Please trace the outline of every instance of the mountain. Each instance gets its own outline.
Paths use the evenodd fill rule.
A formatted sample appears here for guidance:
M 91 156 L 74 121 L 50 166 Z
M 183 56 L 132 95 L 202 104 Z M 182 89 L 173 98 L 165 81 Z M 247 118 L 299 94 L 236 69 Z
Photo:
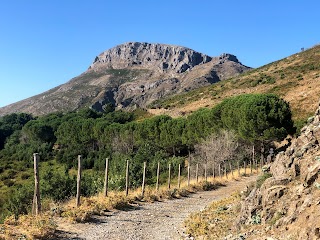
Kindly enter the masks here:
M 69 111 L 76 110 L 83 107 L 91 107 L 101 112 L 106 104 L 111 103 L 119 109 L 123 108 L 130 109 L 138 107 L 145 108 L 150 104 L 157 100 L 176 94 L 185 92 L 212 84 L 229 78 L 249 70 L 250 68 L 241 64 L 238 60 L 236 56 L 229 54 L 223 54 L 218 57 L 211 57 L 188 48 L 177 46 L 161 44 L 155 44 L 135 42 L 128 42 L 130 43 L 121 44 L 102 53 L 94 59 L 88 70 L 64 84 L 38 95 L 7 106 L 0 109 L 0 116 L 15 112 L 22 112 L 31 113 L 35 115 L 42 115 L 53 112 L 60 111 Z
M 247 71 L 244 73 L 221 82 L 208 86 L 177 95 L 162 99 L 153 103 L 151 106 L 150 112 L 154 114 L 167 114 L 173 116 L 177 116 L 189 113 L 203 107 L 213 106 L 220 102 L 225 98 L 246 93 L 272 93 L 278 95 L 290 103 L 294 120 L 305 120 L 312 115 L 319 99 L 320 93 L 320 45 L 317 45 L 304 51 L 299 52 L 278 61 L 273 62 L 261 67 Z

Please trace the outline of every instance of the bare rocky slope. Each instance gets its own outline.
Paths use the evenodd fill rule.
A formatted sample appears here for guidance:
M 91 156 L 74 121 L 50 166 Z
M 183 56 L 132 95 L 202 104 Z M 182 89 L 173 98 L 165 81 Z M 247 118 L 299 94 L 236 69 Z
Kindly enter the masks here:
M 320 239 L 320 139 L 320 104 L 314 116 L 308 119 L 308 123 L 301 131 L 301 135 L 297 138 L 291 141 L 285 151 L 279 153 L 273 163 L 265 168 L 272 175 L 258 188 L 254 188 L 243 201 L 240 216 L 238 220 L 238 225 L 262 224 L 262 230 L 256 232 L 253 237 L 247 239 L 267 239 L 266 236 L 273 237 L 268 239 L 303 239 L 307 240 Z
M 188 91 L 214 83 L 231 77 L 237 75 L 250 69 L 250 68 L 242 65 L 234 55 L 228 54 L 223 54 L 218 57 L 211 57 L 188 48 L 170 45 L 133 42 L 123 44 L 119 45 L 104 52 L 95 58 L 89 69 L 82 74 L 72 79 L 68 82 L 41 94 L 4 107 L 0 109 L 0 116 L 15 112 L 25 112 L 40 115 L 58 111 L 70 111 L 85 107 L 92 107 L 97 110 L 102 110 L 106 104 L 110 103 L 114 104 L 117 108 L 131 108 L 140 107 L 144 108 L 149 104 L 156 100 L 175 94 Z

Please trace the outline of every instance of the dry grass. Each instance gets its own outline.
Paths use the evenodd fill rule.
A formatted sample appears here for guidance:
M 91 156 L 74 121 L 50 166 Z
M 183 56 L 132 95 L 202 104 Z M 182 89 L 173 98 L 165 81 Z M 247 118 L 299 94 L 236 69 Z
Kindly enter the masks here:
M 207 178 L 207 182 L 204 178 L 199 178 L 198 182 L 194 179 L 190 181 L 189 187 L 186 180 L 182 179 L 180 189 L 177 188 L 177 179 L 173 180 L 170 190 L 167 185 L 161 185 L 158 191 L 153 187 L 147 186 L 142 197 L 141 188 L 130 191 L 127 197 L 124 192 L 109 191 L 107 198 L 100 194 L 90 197 L 82 197 L 80 207 L 76 208 L 76 202 L 74 198 L 66 202 L 59 204 L 46 202 L 46 205 L 51 206 L 46 208 L 46 212 L 37 217 L 28 215 L 20 216 L 17 221 L 12 217 L 7 218 L 4 224 L 0 226 L 0 239 L 47 239 L 54 234 L 58 222 L 65 224 L 67 222 L 89 222 L 93 215 L 104 215 L 107 211 L 132 209 L 136 207 L 139 202 L 149 202 L 162 201 L 166 199 L 171 199 L 185 197 L 198 191 L 203 191 L 212 190 L 224 185 L 229 181 L 239 180 L 245 173 L 244 169 L 240 169 L 240 176 L 238 171 L 214 178 L 212 176 Z M 246 168 L 246 173 L 250 174 L 250 169 Z M 258 171 L 253 169 L 253 174 Z
M 56 228 L 56 225 L 52 217 L 46 214 L 41 214 L 43 215 L 37 216 L 25 215 L 21 216 L 16 220 L 14 216 L 8 217 L 5 221 L 3 225 L 0 225 L 0 239 L 47 239 L 53 236 Z
M 201 212 L 193 214 L 185 221 L 186 232 L 194 237 L 204 239 L 219 239 L 227 235 L 231 229 L 238 212 L 239 212 L 240 208 L 239 204 L 240 198 L 239 194 L 235 194 L 232 196 L 213 203 L 208 208 Z

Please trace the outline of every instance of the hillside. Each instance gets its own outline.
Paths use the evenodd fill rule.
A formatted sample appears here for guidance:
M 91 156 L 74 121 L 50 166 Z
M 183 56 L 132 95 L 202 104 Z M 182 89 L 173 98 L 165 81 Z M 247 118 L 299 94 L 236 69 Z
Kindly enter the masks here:
M 261 187 L 257 186 L 252 189 L 248 189 L 247 197 L 243 199 L 241 206 L 241 212 L 237 223 L 243 225 L 250 225 L 255 220 L 258 225 L 255 236 L 247 239 L 257 239 L 257 235 L 261 239 L 265 239 L 266 236 L 271 236 L 277 239 L 320 239 L 320 224 L 319 220 L 320 214 L 320 143 L 320 106 L 315 115 L 308 120 L 308 124 L 302 129 L 301 134 L 298 138 L 292 140 L 287 149 L 279 153 L 272 164 L 264 167 L 265 171 L 270 173 L 264 173 L 269 177 L 262 183 Z
M 218 57 L 211 57 L 188 48 L 170 45 L 132 42 L 119 45 L 104 52 L 95 58 L 89 69 L 82 74 L 72 79 L 68 82 L 41 94 L 4 107 L 0 109 L 0 116 L 16 112 L 23 112 L 30 113 L 34 115 L 44 115 L 52 112 L 65 111 L 71 111 L 86 107 L 91 107 L 100 112 L 107 105 L 111 103 L 119 109 L 124 108 L 129 109 L 133 109 L 137 107 L 143 108 L 155 101 L 175 94 L 189 91 L 200 87 L 207 86 L 219 81 L 224 80 L 248 70 L 249 68 L 241 64 L 235 56 L 230 54 L 223 54 Z
M 293 116 L 294 120 L 305 119 L 312 114 L 317 104 L 320 93 L 320 45 L 315 47 L 261 67 L 256 69 L 253 69 L 236 77 L 205 87 L 158 101 L 149 106 L 151 113 L 158 114 L 164 113 L 173 116 L 177 116 L 187 114 L 199 108 L 215 105 L 223 100 L 224 98 L 245 93 L 275 93 L 289 102 L 293 111 Z
M 320 104 L 314 115 L 309 118 L 306 125 L 301 130 L 300 136 L 283 142 L 281 147 L 277 149 L 278 154 L 272 157 L 272 162 L 266 162 L 255 182 L 248 185 L 245 190 L 237 194 L 232 198 L 225 199 L 219 202 L 215 202 L 205 209 L 197 213 L 190 215 L 185 222 L 188 233 L 196 239 L 224 239 L 228 240 L 243 239 L 249 240 L 264 239 L 291 240 L 311 240 L 320 239 L 320 224 L 319 220 L 320 214 L 320 142 Z

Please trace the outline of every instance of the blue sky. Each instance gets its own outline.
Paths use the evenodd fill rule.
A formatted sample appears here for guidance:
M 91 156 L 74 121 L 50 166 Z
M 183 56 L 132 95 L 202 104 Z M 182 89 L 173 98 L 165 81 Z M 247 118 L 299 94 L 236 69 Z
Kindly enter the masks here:
M 207 0 L 163 0 L 159 1 L 151 0 L 126 0 L 47 0 L 3 0 L 0 4 L 0 107 L 40 93 L 63 83 L 84 72 L 99 53 L 116 45 L 130 41 L 138 41 L 156 43 L 164 43 L 185 46 L 212 56 L 217 56 L 225 52 L 235 54 L 243 64 L 253 67 L 257 67 L 282 58 L 297 52 L 303 47 L 307 48 L 320 43 L 320 33 L 319 29 L 320 21 L 320 0 L 285 0 L 251 1 L 227 0 L 223 1 Z

